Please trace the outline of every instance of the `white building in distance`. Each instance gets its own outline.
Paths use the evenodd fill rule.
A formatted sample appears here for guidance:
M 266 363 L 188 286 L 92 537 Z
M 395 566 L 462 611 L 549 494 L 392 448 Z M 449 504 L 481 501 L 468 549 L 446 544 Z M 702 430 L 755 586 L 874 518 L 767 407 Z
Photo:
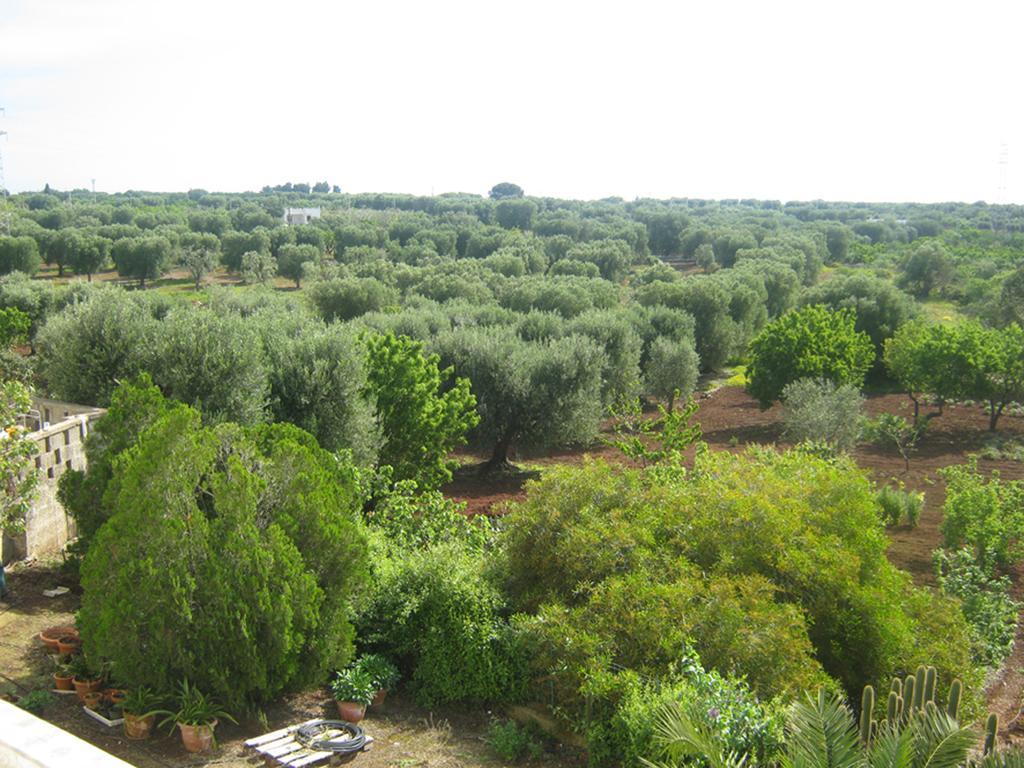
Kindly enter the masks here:
M 283 221 L 287 224 L 306 224 L 321 217 L 321 207 L 313 207 L 311 208 L 286 208 L 283 215 Z

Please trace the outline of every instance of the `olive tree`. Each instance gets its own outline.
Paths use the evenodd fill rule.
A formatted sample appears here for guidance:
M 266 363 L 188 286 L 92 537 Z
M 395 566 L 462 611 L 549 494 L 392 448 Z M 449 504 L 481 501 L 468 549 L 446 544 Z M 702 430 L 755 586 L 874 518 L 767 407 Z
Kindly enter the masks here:
M 461 329 L 444 334 L 437 339 L 436 346 L 444 363 L 453 366 L 456 375 L 468 378 L 476 398 L 480 422 L 474 433 L 477 442 L 492 449 L 488 468 L 506 465 L 513 445 L 522 448 L 587 443 L 596 435 L 602 414 L 601 395 L 601 374 L 606 355 L 593 340 L 573 335 L 545 342 L 524 342 L 511 329 L 491 327 Z
M 180 249 L 180 263 L 189 273 L 193 279 L 196 292 L 200 289 L 202 280 L 211 272 L 215 270 L 219 262 L 220 254 L 220 241 L 215 235 L 207 233 L 192 233 L 182 238 Z
M 36 343 L 39 358 L 38 371 L 49 392 L 62 400 L 100 406 L 106 406 L 118 382 L 131 379 L 147 369 L 149 355 L 159 337 L 160 325 L 146 309 L 124 292 L 112 289 L 105 289 L 83 301 L 72 304 L 48 320 L 39 332 Z
M 826 443 L 841 451 L 849 451 L 854 447 L 859 436 L 863 417 L 863 397 L 857 388 L 848 384 L 838 385 L 827 379 L 804 378 L 790 383 L 783 389 L 784 421 L 787 437 L 797 442 L 809 441 Z
M 0 275 L 7 274 L 11 272 L 19 272 L 29 275 L 33 275 L 38 271 L 41 261 L 38 245 L 35 239 L 28 236 L 16 237 L 0 236 Z
M 695 388 L 699 373 L 699 358 L 690 343 L 674 341 L 665 337 L 657 337 L 652 344 L 644 376 L 649 393 L 667 400 L 667 411 L 673 411 L 676 395 L 681 396 L 684 401 L 688 398 Z

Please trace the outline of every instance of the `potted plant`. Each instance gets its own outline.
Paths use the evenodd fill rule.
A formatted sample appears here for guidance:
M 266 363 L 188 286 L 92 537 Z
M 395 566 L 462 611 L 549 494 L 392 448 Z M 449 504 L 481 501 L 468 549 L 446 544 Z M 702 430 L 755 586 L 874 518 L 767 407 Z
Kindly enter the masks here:
M 80 652 L 82 643 L 80 637 L 76 634 L 67 634 L 60 636 L 57 640 L 57 647 L 59 655 L 72 655 Z
M 87 708 L 95 711 L 98 710 L 104 701 L 104 694 L 98 691 L 91 691 L 82 694 L 81 699 L 83 703 Z
M 373 698 L 377 690 L 377 682 L 364 670 L 354 666 L 337 672 L 329 687 L 335 699 L 341 719 L 354 724 L 362 721 L 367 706 Z
M 397 667 L 384 656 L 377 654 L 365 654 L 355 662 L 354 666 L 364 671 L 375 681 L 376 691 L 371 702 L 371 706 L 382 706 L 388 692 L 394 688 L 400 678 L 400 673 Z
M 129 690 L 120 703 L 124 721 L 124 730 L 127 738 L 135 740 L 143 740 L 149 737 L 160 707 L 163 702 L 161 697 L 150 688 L 146 686 L 139 686 Z
M 72 657 L 67 666 L 73 677 L 73 686 L 80 699 L 84 700 L 84 694 L 92 692 L 97 692 L 103 688 L 103 677 L 102 673 L 95 672 L 83 655 L 77 655 Z
M 53 675 L 56 690 L 65 690 L 69 691 L 74 690 L 73 682 L 74 676 L 69 657 L 53 657 L 56 668 Z
M 183 745 L 187 751 L 195 753 L 209 750 L 214 743 L 214 731 L 221 717 L 233 723 L 237 722 L 216 700 L 203 694 L 197 687 L 190 684 L 187 680 L 183 680 L 179 687 L 176 702 L 178 708 L 174 711 L 164 710 L 158 713 L 167 715 L 162 724 L 175 724 L 179 727 Z

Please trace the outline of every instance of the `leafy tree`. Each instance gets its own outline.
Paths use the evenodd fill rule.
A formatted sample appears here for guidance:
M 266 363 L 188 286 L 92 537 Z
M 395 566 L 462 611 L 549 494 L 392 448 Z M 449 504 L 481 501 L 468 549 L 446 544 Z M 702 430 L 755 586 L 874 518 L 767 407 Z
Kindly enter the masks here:
M 240 272 L 243 268 L 243 258 L 246 253 L 253 251 L 259 254 L 269 255 L 271 251 L 271 241 L 267 231 L 261 228 L 248 232 L 228 231 L 221 238 L 222 261 L 227 268 L 233 272 Z
M 576 245 L 569 249 L 566 255 L 566 259 L 592 263 L 598 266 L 601 276 L 605 279 L 614 282 L 619 282 L 625 277 L 634 258 L 634 254 L 628 243 L 622 240 L 600 240 Z
M 955 549 L 965 546 L 971 550 L 976 563 L 990 573 L 1011 567 L 1024 557 L 1024 482 L 1017 480 L 1004 481 L 997 470 L 986 477 L 978 469 L 976 459 L 972 458 L 966 464 L 952 466 L 939 470 L 948 485 L 941 529 L 947 549 Z
M 268 361 L 270 411 L 276 421 L 288 421 L 313 434 L 324 448 L 331 451 L 349 451 L 360 465 L 372 465 L 377 454 L 379 437 L 375 435 L 371 408 L 361 394 L 367 378 L 363 358 L 350 331 L 339 326 L 324 327 L 317 324 L 301 324 L 292 328 L 281 318 L 271 313 L 259 322 Z
M 277 273 L 277 263 L 269 253 L 252 250 L 244 253 L 241 259 L 240 270 L 244 283 L 252 285 L 264 285 L 272 282 Z
M 942 242 L 932 240 L 920 243 L 907 256 L 902 266 L 901 284 L 915 296 L 919 298 L 926 298 L 936 291 L 941 291 L 951 283 L 955 274 L 954 266 Z
M 194 280 L 194 289 L 199 292 L 203 278 L 215 269 L 219 263 L 220 241 L 215 235 L 207 233 L 196 233 L 182 237 L 180 263 L 187 270 Z
M 19 272 L 32 276 L 38 271 L 41 261 L 38 245 L 35 239 L 27 236 L 17 237 L 0 236 L 0 275 L 7 274 L 11 272 Z
M 38 335 L 39 371 L 50 392 L 63 400 L 106 407 L 118 382 L 133 379 L 147 368 L 147 357 L 155 347 L 160 325 L 143 307 L 124 293 L 107 288 L 84 301 L 70 305 L 47 322 Z
M 63 277 L 64 270 L 70 263 L 72 255 L 77 247 L 80 235 L 75 229 L 67 228 L 54 233 L 52 237 L 48 238 L 46 252 L 46 263 L 58 265 L 58 277 Z
M 718 267 L 713 247 L 711 243 L 703 243 L 696 248 L 695 255 L 695 260 L 698 266 L 706 273 L 714 272 Z
M 500 200 L 512 198 L 521 198 L 525 195 L 523 189 L 519 186 L 509 182 L 501 182 L 492 187 L 489 193 L 489 197 L 494 200 Z
M 724 282 L 708 277 L 690 278 L 674 283 L 652 283 L 642 287 L 637 293 L 638 302 L 647 307 L 663 306 L 685 312 L 693 318 L 695 347 L 704 371 L 721 369 L 732 352 L 738 331 L 730 313 L 732 297 Z
M 819 378 L 831 380 L 837 385 L 848 384 L 859 389 L 874 357 L 871 341 L 867 334 L 856 331 L 854 313 L 850 310 L 832 311 L 822 306 L 813 305 L 790 312 L 766 326 L 750 344 L 750 363 L 747 370 L 748 390 L 759 402 L 762 408 L 766 408 L 781 395 L 786 385 L 801 378 Z
M 865 436 L 870 440 L 885 447 L 895 447 L 905 462 L 905 472 L 909 472 L 909 465 L 910 457 L 924 433 L 927 425 L 927 421 L 917 421 L 912 423 L 900 416 L 888 413 L 882 413 L 877 418 L 866 421 L 864 427 Z
M 998 303 L 998 312 L 1000 321 L 1005 324 L 1014 323 L 1024 327 L 1024 265 L 1020 265 L 1012 274 L 1005 278 L 1000 288 Z M 2 245 L 0 245 L 0 272 L 3 271 Z
M 646 226 L 650 251 L 654 254 L 660 256 L 670 256 L 680 253 L 682 247 L 681 236 L 688 223 L 688 217 L 682 212 L 666 209 L 660 210 L 646 210 L 638 213 L 638 217 Z
M 209 310 L 183 307 L 170 312 L 160 323 L 160 332 L 153 341 L 145 368 L 164 393 L 198 409 L 206 423 L 235 422 L 249 425 L 265 420 L 268 392 L 268 376 L 266 360 L 257 331 L 244 318 L 233 315 L 219 315 Z
M 31 318 L 16 307 L 0 308 L 0 381 L 17 381 L 21 383 L 28 382 L 32 374 L 26 360 L 17 351 L 13 349 L 14 345 L 24 343 L 28 340 L 31 327 Z
M 398 291 L 371 277 L 364 278 L 346 278 L 319 280 L 311 284 L 307 291 L 309 298 L 321 316 L 328 322 L 353 319 L 369 312 L 378 311 L 398 304 Z
M 277 270 L 279 274 L 294 281 L 297 288 L 301 287 L 301 281 L 303 276 L 304 264 L 318 262 L 321 257 L 321 253 L 315 246 L 307 244 L 303 245 L 283 245 L 277 252 Z
M 168 270 L 172 260 L 173 248 L 170 241 L 160 236 L 146 236 L 141 238 L 133 238 L 120 240 L 114 243 L 112 250 L 113 259 L 119 275 L 124 278 L 138 279 L 141 287 L 145 287 L 146 280 L 156 280 Z
M 78 275 L 85 274 L 90 282 L 93 274 L 103 268 L 107 263 L 111 252 L 112 242 L 106 238 L 96 235 L 82 235 L 74 240 L 66 255 L 67 263 Z
M 855 330 L 867 333 L 875 347 L 878 360 L 882 359 L 884 342 L 893 336 L 899 328 L 918 314 L 918 309 L 912 298 L 895 287 L 888 281 L 865 274 L 857 274 L 846 276 L 838 276 L 806 291 L 801 298 L 801 305 L 819 304 L 835 310 L 849 308 L 853 310 L 856 319 Z
M 828 380 L 802 379 L 790 383 L 783 389 L 782 398 L 785 407 L 784 420 L 787 436 L 797 442 L 823 442 L 840 451 L 850 451 L 855 445 L 860 433 L 863 416 L 863 398 L 857 388 L 850 385 L 838 385 Z
M 488 467 L 495 468 L 507 464 L 511 446 L 528 447 L 588 442 L 596 434 L 601 414 L 601 374 L 605 361 L 604 353 L 593 341 L 577 336 L 569 336 L 547 342 L 524 342 L 506 329 L 482 328 L 456 331 L 441 336 L 436 343 L 441 359 L 454 367 L 456 375 L 468 378 L 476 396 L 480 422 L 474 434 L 479 443 L 493 448 Z
M 372 402 L 378 431 L 382 439 L 377 465 L 392 467 L 394 481 L 414 480 L 420 489 L 433 490 L 451 479 L 451 469 L 447 457 L 453 449 L 465 443 L 467 433 L 480 422 L 475 409 L 476 399 L 471 392 L 469 379 L 459 378 L 449 383 L 453 368 L 439 369 L 437 355 L 423 355 L 423 343 L 389 334 L 365 338 L 367 379 L 361 393 Z
M 234 708 L 254 707 L 286 692 L 323 681 L 329 670 L 345 666 L 352 656 L 351 603 L 366 579 L 365 540 L 358 518 L 359 496 L 353 469 L 318 447 L 310 435 L 286 424 L 247 430 L 229 424 L 215 430 L 201 426 L 198 413 L 183 407 L 160 417 L 115 464 L 113 513 L 97 534 L 81 566 L 84 595 L 78 618 L 86 653 L 116 664 L 118 678 L 130 686 L 148 685 L 162 691 L 185 677 Z
M 675 398 L 680 395 L 685 401 L 695 389 L 699 371 L 699 359 L 691 344 L 676 342 L 664 337 L 657 337 L 652 344 L 644 375 L 648 391 L 655 396 L 668 399 L 667 411 L 673 412 Z
M 501 199 L 495 207 L 495 214 L 498 224 L 505 229 L 517 229 L 525 231 L 532 229 L 537 207 L 533 201 L 525 199 Z

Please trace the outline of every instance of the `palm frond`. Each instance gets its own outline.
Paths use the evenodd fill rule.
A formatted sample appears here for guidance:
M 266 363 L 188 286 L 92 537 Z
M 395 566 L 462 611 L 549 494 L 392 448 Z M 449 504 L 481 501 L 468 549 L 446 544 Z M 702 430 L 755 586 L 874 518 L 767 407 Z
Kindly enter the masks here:
M 907 727 L 914 732 L 915 754 L 914 768 L 956 768 L 966 763 L 969 751 L 976 741 L 976 734 L 969 728 L 961 726 L 950 716 L 934 707 L 929 707 L 916 715 Z
M 820 691 L 816 698 L 808 694 L 805 700 L 795 702 L 790 708 L 787 720 L 786 753 L 782 760 L 784 768 L 866 768 L 867 762 L 859 741 L 852 714 L 839 697 Z
M 701 723 L 697 714 L 688 706 L 675 702 L 669 702 L 660 711 L 654 724 L 654 740 L 661 748 L 668 762 L 658 763 L 642 760 L 646 768 L 670 768 L 686 762 L 691 758 L 702 758 L 710 768 L 744 768 L 747 756 L 725 749 L 722 738 Z
M 912 768 L 915 756 L 914 732 L 910 729 L 900 728 L 898 723 L 885 723 L 879 730 L 878 734 L 872 744 L 868 759 L 871 768 Z

